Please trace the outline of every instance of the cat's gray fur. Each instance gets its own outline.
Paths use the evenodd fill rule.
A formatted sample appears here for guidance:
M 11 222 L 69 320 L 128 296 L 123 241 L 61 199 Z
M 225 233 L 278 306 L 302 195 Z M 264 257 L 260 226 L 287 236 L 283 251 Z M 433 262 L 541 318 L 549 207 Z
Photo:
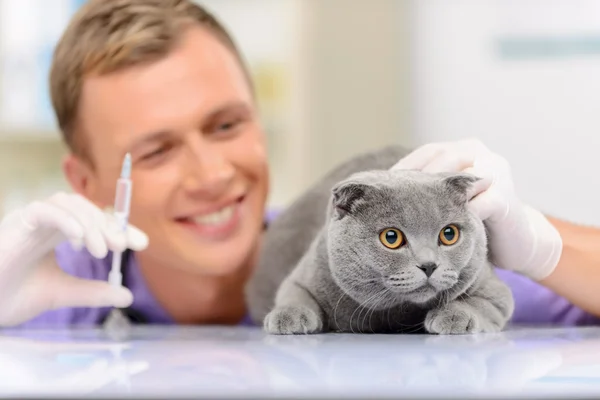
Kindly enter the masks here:
M 466 175 L 447 175 L 434 176 L 413 172 L 372 171 L 356 174 L 334 186 L 332 202 L 323 208 L 329 212 L 324 224 L 317 231 L 293 272 L 284 279 L 277 293 L 275 309 L 264 319 L 265 330 L 272 333 L 310 333 L 330 330 L 354 332 L 398 332 L 417 331 L 423 327 L 430 333 L 446 333 L 491 332 L 501 330 L 511 316 L 514 307 L 510 290 L 495 275 L 487 259 L 485 230 L 482 222 L 466 210 L 467 190 L 474 178 Z M 396 250 L 387 249 L 379 241 L 379 232 L 386 227 L 396 227 L 406 234 L 408 244 Z M 453 246 L 439 246 L 439 230 L 451 222 L 461 228 L 459 239 Z M 429 279 L 417 266 L 433 261 L 439 266 Z M 431 285 L 423 291 L 417 289 L 427 282 Z

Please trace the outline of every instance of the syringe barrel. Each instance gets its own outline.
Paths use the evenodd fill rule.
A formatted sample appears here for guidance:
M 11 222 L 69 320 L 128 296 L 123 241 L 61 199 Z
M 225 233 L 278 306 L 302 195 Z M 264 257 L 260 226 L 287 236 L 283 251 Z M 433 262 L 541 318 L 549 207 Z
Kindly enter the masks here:
M 115 202 L 114 207 L 114 213 L 117 215 L 122 215 L 126 216 L 129 215 L 131 194 L 131 180 L 125 179 L 119 179 L 117 183 L 116 190 Z

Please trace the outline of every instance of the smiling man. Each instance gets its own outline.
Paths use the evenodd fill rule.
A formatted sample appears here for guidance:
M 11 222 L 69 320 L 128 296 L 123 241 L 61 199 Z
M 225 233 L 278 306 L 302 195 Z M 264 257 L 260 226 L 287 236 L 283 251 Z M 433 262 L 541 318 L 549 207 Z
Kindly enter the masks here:
M 65 140 L 71 151 L 64 163 L 64 171 L 73 189 L 101 208 L 110 206 L 114 200 L 116 182 L 125 153 L 131 152 L 133 189 L 130 222 L 148 235 L 151 244 L 143 251 L 129 254 L 124 279 L 135 296 L 133 306 L 148 322 L 209 323 L 234 323 L 242 320 L 245 311 L 242 287 L 251 269 L 263 226 L 264 210 L 268 188 L 268 174 L 263 131 L 259 121 L 249 76 L 231 39 L 217 21 L 202 8 L 188 1 L 168 0 L 92 0 L 85 4 L 72 20 L 57 47 L 51 74 L 52 99 Z M 104 279 L 111 257 L 95 260 L 71 249 L 66 243 L 55 251 L 61 268 L 80 277 Z M 66 318 L 83 322 L 101 320 L 106 311 L 89 309 Z M 42 316 L 42 320 L 56 320 L 52 313 L 69 311 L 59 310 Z

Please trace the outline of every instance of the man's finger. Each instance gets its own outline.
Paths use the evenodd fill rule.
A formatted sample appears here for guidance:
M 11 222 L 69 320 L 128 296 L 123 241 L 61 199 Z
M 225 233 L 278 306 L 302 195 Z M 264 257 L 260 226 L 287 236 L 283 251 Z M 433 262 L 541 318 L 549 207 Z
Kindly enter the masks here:
M 68 240 L 75 240 L 83 238 L 84 230 L 80 223 L 67 212 L 50 204 L 43 202 L 35 202 L 20 212 L 23 224 L 30 230 L 35 230 L 40 228 L 51 227 L 61 232 Z
M 100 259 L 105 257 L 108 252 L 107 246 L 102 234 L 102 226 L 94 214 L 94 209 L 89 203 L 79 196 L 70 196 L 62 193 L 54 196 L 46 201 L 51 205 L 67 213 L 81 225 L 83 230 L 82 242 L 93 257 Z
M 424 167 L 422 171 L 427 173 L 450 172 L 461 172 L 468 168 L 472 168 L 474 163 L 475 154 L 472 154 L 464 152 L 451 152 L 447 151 L 439 155 Z
M 469 201 L 468 208 L 477 215 L 480 219 L 484 220 L 500 218 L 504 217 L 508 211 L 508 204 L 499 197 L 492 191 L 485 191 L 480 194 Z
M 476 196 L 490 188 L 493 182 L 493 178 L 488 175 L 484 174 L 472 167 L 464 169 L 460 172 L 462 172 L 470 174 L 480 179 L 473 183 L 468 192 L 468 198 L 471 199 Z
M 442 149 L 442 145 L 438 143 L 433 143 L 431 144 L 427 144 L 418 148 L 404 157 L 393 166 L 390 170 L 405 170 L 412 169 L 421 170 L 437 156 Z
M 113 287 L 104 281 L 83 279 L 64 273 L 55 280 L 53 289 L 54 293 L 51 307 L 54 309 L 66 307 L 91 307 L 95 308 L 104 307 L 115 307 L 122 308 L 130 306 L 133 301 L 133 295 L 129 290 L 123 287 Z
M 126 234 L 127 240 L 127 247 L 135 251 L 140 251 L 145 249 L 149 244 L 149 239 L 147 235 L 142 231 L 136 227 L 132 225 L 128 225 Z

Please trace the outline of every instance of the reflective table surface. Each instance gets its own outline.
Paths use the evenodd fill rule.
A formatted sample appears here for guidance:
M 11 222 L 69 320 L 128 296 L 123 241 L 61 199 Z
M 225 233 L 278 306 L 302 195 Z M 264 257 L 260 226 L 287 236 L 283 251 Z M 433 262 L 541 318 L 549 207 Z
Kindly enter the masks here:
M 80 395 L 104 397 L 153 396 L 208 398 L 225 397 L 305 397 L 395 397 L 541 397 L 552 396 L 573 397 L 600 396 L 600 328 L 514 328 L 501 334 L 460 336 L 331 334 L 308 336 L 267 336 L 259 328 L 183 327 L 142 327 L 133 329 L 125 340 L 118 340 L 101 330 L 76 329 L 72 330 L 0 331 L 0 397 Z

